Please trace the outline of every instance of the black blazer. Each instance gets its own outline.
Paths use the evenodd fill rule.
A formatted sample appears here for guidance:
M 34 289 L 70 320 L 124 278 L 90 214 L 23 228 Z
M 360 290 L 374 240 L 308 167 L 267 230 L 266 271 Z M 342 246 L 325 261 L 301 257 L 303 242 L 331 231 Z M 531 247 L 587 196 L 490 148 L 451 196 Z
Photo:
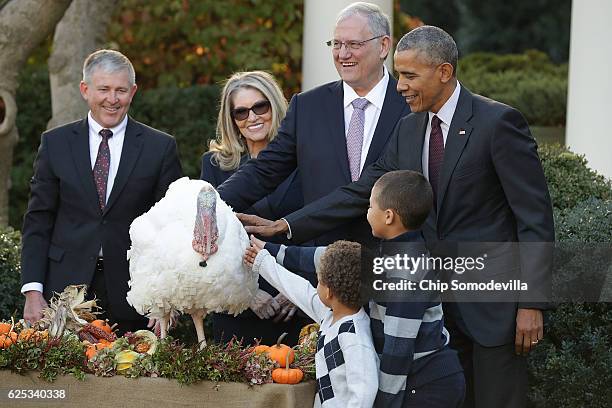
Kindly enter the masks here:
M 447 137 L 443 167 L 441 173 L 437 208 L 433 210 L 422 228 L 429 247 L 440 247 L 439 242 L 475 241 L 480 242 L 554 242 L 554 230 L 551 202 L 535 141 L 531 136 L 526 121 L 518 111 L 506 105 L 472 93 L 462 87 L 458 103 Z M 428 119 L 428 113 L 412 113 L 401 120 L 382 157 L 362 173 L 360 179 L 286 217 L 291 226 L 295 242 L 305 241 L 366 212 L 371 189 L 376 180 L 386 172 L 401 169 L 422 171 L 422 150 Z M 470 334 L 482 345 L 491 346 L 506 344 L 514 340 L 516 308 L 540 308 L 541 304 L 523 301 L 518 297 L 515 302 L 491 305 L 486 303 L 460 303 L 459 307 Z M 525 281 L 540 279 L 548 260 L 537 253 L 525 251 L 518 257 L 500 259 L 500 274 L 518 274 Z
M 308 204 L 351 182 L 346 145 L 342 80 L 323 85 L 293 97 L 286 115 L 279 129 L 277 137 L 259 154 L 257 160 L 251 161 L 242 166 L 239 171 L 219 187 L 218 191 L 222 198 L 237 211 L 245 210 L 258 200 L 271 192 L 297 168 L 301 180 L 304 203 Z M 382 152 L 399 120 L 410 112 L 403 98 L 396 90 L 397 81 L 390 76 L 382 109 L 365 162 L 365 167 L 376 161 Z M 361 240 L 368 239 L 371 235 L 364 214 L 358 214 L 358 221 L 345 225 L 334 231 L 328 231 L 313 242 L 318 245 L 328 244 L 340 238 Z M 310 238 L 317 238 L 318 233 Z
M 126 252 L 130 248 L 129 228 L 132 221 L 148 210 L 163 197 L 170 183 L 180 177 L 182 172 L 175 141 L 172 137 L 129 118 L 126 129 L 119 168 L 104 213 L 100 210 L 91 167 L 89 144 L 89 131 L 87 118 L 44 132 L 34 167 L 34 175 L 31 181 L 31 194 L 22 229 L 22 283 L 42 282 L 47 300 L 55 292 L 61 292 L 69 284 L 91 284 L 99 249 L 104 248 L 105 277 L 109 304 L 117 318 L 124 320 L 136 319 L 140 315 L 125 301 L 128 288 L 129 270 Z
M 303 204 L 301 181 L 296 170 L 284 181 L 269 195 L 256 202 L 250 209 L 243 211 L 247 213 L 255 214 L 267 219 L 276 220 L 301 208 Z M 212 152 L 207 152 L 202 156 L 201 163 L 201 172 L 200 179 L 206 181 L 216 188 L 234 174 L 237 170 L 224 171 L 216 163 Z M 243 166 L 249 160 L 248 155 L 242 155 L 239 168 Z

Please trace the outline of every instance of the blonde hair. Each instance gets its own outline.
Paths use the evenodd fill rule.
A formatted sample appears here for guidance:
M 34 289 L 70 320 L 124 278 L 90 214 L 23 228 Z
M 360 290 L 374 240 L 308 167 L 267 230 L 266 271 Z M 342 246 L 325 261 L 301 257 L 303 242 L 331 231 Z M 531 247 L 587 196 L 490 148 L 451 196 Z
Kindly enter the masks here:
M 272 75 L 263 71 L 236 72 L 226 81 L 221 94 L 219 111 L 216 130 L 216 139 L 209 141 L 209 151 L 213 152 L 212 158 L 221 169 L 225 171 L 235 170 L 239 167 L 241 156 L 247 149 L 246 143 L 231 115 L 233 94 L 240 89 L 251 88 L 260 92 L 271 103 L 272 122 L 267 139 L 269 143 L 276 135 L 280 124 L 286 113 L 288 104 L 279 86 Z

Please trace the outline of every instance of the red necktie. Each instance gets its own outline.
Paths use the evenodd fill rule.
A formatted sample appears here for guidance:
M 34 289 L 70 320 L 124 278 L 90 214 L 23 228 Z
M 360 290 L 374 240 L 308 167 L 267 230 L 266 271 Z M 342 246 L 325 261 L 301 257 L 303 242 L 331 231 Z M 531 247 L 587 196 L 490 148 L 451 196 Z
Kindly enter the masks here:
M 435 114 L 431 121 L 431 130 L 429 144 L 428 171 L 429 179 L 434 195 L 434 203 L 437 203 L 437 197 L 439 181 L 440 171 L 444 156 L 444 141 L 440 123 L 441 125 L 441 121 Z
M 114 135 L 110 129 L 102 129 L 99 133 L 103 140 L 100 142 L 96 161 L 93 169 L 93 173 L 99 200 L 100 209 L 103 211 L 106 203 L 106 194 L 110 163 L 110 151 L 108 143 L 108 139 Z

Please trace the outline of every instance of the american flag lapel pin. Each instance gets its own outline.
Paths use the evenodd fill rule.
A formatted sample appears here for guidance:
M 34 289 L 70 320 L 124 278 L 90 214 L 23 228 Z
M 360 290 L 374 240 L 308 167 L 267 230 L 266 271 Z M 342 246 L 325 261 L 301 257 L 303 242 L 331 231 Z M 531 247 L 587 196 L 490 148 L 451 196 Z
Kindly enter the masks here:
M 467 132 L 463 129 L 460 129 L 459 131 L 459 135 L 465 135 L 466 133 Z

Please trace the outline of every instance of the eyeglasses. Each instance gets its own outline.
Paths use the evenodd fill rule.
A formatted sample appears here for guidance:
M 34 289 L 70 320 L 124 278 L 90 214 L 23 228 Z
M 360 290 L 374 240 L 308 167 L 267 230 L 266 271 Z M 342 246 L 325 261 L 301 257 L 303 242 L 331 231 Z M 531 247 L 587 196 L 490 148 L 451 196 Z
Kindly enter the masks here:
M 250 111 L 257 115 L 264 115 L 270 110 L 271 106 L 270 102 L 266 100 L 267 101 L 259 101 L 254 104 L 249 108 L 241 107 L 231 110 L 231 115 L 235 121 L 236 120 L 241 121 L 247 119 Z
M 384 37 L 384 35 L 379 35 L 366 40 L 360 41 L 345 41 L 347 42 L 336 40 L 330 40 L 326 42 L 326 45 L 331 47 L 335 50 L 340 50 L 343 45 L 348 49 L 353 50 L 357 50 L 364 46 L 368 42 L 381 37 Z

